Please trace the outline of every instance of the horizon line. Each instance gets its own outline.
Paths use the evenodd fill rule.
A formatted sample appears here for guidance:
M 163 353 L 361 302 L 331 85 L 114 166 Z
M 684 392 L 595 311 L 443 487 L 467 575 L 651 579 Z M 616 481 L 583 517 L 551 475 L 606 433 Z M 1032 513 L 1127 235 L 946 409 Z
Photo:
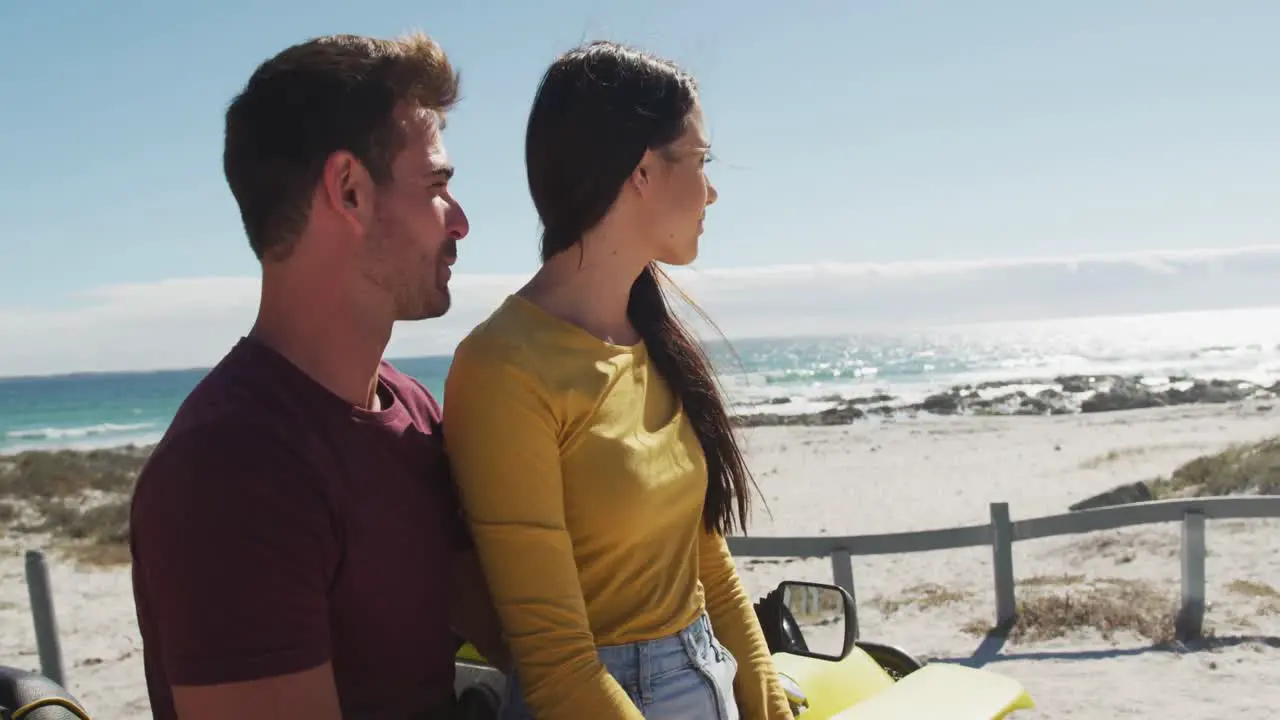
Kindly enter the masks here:
M 1168 315 L 1174 316 L 1211 312 L 1231 312 L 1245 310 L 1280 309 L 1280 302 L 1274 305 L 1243 305 L 1221 308 L 1186 309 L 1151 312 L 1104 312 L 1066 316 L 1051 316 L 1029 320 L 1007 320 L 930 324 L 909 327 L 918 330 L 976 327 L 1062 320 L 1115 319 Z M 39 374 L 26 373 L 9 375 L 0 373 L 0 383 L 113 376 L 126 376 L 168 373 L 209 372 L 215 364 L 207 365 L 181 366 L 159 366 L 148 368 L 113 370 L 89 370 Z M 726 336 L 705 341 L 703 346 L 730 345 L 737 342 L 781 340 L 820 339 L 880 334 L 886 331 L 881 329 L 867 332 L 833 333 L 821 333 L 794 335 L 739 335 L 735 337 Z M 453 352 L 445 353 L 415 354 L 392 356 L 384 355 L 382 359 L 392 363 L 407 361 L 452 358 Z

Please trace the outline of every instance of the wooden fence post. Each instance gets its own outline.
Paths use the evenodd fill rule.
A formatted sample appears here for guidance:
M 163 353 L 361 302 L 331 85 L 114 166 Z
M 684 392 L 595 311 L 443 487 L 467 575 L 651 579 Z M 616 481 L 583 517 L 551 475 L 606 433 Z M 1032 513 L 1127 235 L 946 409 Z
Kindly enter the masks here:
M 831 555 L 834 584 L 843 588 L 854 596 L 854 584 L 851 553 L 847 550 L 836 550 Z
M 1202 635 L 1205 607 L 1205 588 L 1206 584 L 1205 561 L 1206 550 L 1205 535 L 1205 517 L 1202 511 L 1190 510 L 1184 514 L 1182 524 L 1181 561 L 1181 603 L 1176 628 L 1178 639 L 1184 641 L 1198 638 Z
M 859 635 L 856 613 L 856 598 L 853 574 L 851 553 L 846 549 L 832 551 L 831 558 L 834 584 L 846 590 L 854 600 L 855 614 L 854 620 L 855 624 L 854 634 L 856 639 Z
M 34 624 L 41 674 L 65 688 L 66 683 L 50 580 L 48 569 L 43 553 L 37 550 L 28 550 L 25 556 L 25 572 Z
M 1015 581 L 1014 582 L 1012 551 L 1013 541 L 1013 529 L 1008 503 L 990 503 L 990 514 L 992 534 L 993 565 L 996 602 L 996 628 L 1010 627 L 1016 616 Z

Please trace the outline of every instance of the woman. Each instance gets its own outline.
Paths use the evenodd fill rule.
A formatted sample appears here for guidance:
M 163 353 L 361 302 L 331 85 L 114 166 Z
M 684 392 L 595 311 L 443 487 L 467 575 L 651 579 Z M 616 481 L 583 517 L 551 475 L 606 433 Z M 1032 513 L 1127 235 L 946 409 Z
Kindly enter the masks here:
M 693 78 L 669 62 L 611 43 L 594 43 L 567 53 L 553 64 L 541 82 L 528 122 L 525 157 L 532 198 L 543 225 L 542 266 L 534 277 L 465 338 L 456 351 L 445 391 L 445 442 L 479 554 L 515 661 L 507 716 L 546 720 L 640 718 L 770 719 L 792 718 L 749 598 L 737 577 L 724 536 L 748 520 L 748 474 L 708 360 L 667 306 L 656 262 L 685 265 L 695 258 L 705 210 L 717 197 L 704 173 L 709 146 Z

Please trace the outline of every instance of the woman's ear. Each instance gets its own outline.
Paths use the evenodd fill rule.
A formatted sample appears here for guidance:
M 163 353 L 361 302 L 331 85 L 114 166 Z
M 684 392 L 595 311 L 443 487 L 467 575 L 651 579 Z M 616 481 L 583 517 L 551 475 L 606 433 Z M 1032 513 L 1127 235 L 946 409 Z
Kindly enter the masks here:
M 630 176 L 629 181 L 636 191 L 642 194 L 648 193 L 653 174 L 652 170 L 653 162 L 652 151 L 646 151 L 640 162 Z

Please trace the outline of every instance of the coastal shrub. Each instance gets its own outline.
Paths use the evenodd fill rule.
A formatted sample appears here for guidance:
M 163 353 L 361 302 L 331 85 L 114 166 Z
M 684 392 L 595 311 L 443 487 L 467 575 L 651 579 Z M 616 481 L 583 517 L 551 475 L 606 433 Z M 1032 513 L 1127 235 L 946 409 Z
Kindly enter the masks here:
M 1177 614 L 1176 598 L 1146 582 L 1116 578 L 1106 578 L 1083 582 L 1072 582 L 1056 589 L 1050 578 L 1044 578 L 1040 583 L 1023 583 L 1031 589 L 1019 593 L 1016 605 L 1017 620 L 1008 633 L 1009 640 L 1016 642 L 1038 642 L 1066 637 L 1079 631 L 1094 630 L 1110 641 L 1118 633 L 1127 632 L 1149 640 L 1158 646 L 1174 640 Z M 975 634 L 989 633 L 990 627 L 979 621 L 965 626 L 965 631 Z M 1071 575 L 1064 579 L 1076 580 Z
M 1264 582 L 1255 580 L 1235 580 L 1228 584 L 1227 590 L 1235 594 L 1252 598 L 1257 601 L 1257 616 L 1269 616 L 1280 615 L 1280 590 Z
M 1271 494 L 1280 493 L 1280 437 L 1274 437 L 1259 442 L 1234 445 L 1221 452 L 1200 457 L 1183 464 L 1166 477 L 1161 477 L 1150 483 L 1153 495 L 1158 498 L 1194 496 L 1217 496 L 1248 493 Z
M 129 498 L 116 497 L 95 505 L 83 506 L 70 502 L 52 500 L 40 501 L 33 504 L 38 520 L 14 528 L 23 532 L 48 534 L 59 539 L 100 543 L 128 543 Z
M 129 503 L 125 501 L 114 501 L 78 511 L 67 527 L 67 533 L 71 538 L 87 540 L 100 544 L 127 544 L 129 539 Z
M 1265 582 L 1254 580 L 1235 580 L 1228 584 L 1227 588 L 1230 592 L 1249 597 L 1280 600 L 1280 591 Z
M 80 560 L 98 564 L 128 563 L 129 503 L 134 483 L 147 457 L 147 451 L 135 447 L 92 451 L 31 451 L 0 459 L 0 521 L 8 531 L 46 534 L 59 546 L 71 552 Z
M 98 450 L 86 452 L 65 450 L 61 451 L 30 451 L 13 456 L 0 465 L 0 497 L 17 500 L 29 500 L 37 498 L 60 498 L 92 491 L 111 493 L 126 493 L 130 491 L 146 458 L 143 453 L 124 450 Z

